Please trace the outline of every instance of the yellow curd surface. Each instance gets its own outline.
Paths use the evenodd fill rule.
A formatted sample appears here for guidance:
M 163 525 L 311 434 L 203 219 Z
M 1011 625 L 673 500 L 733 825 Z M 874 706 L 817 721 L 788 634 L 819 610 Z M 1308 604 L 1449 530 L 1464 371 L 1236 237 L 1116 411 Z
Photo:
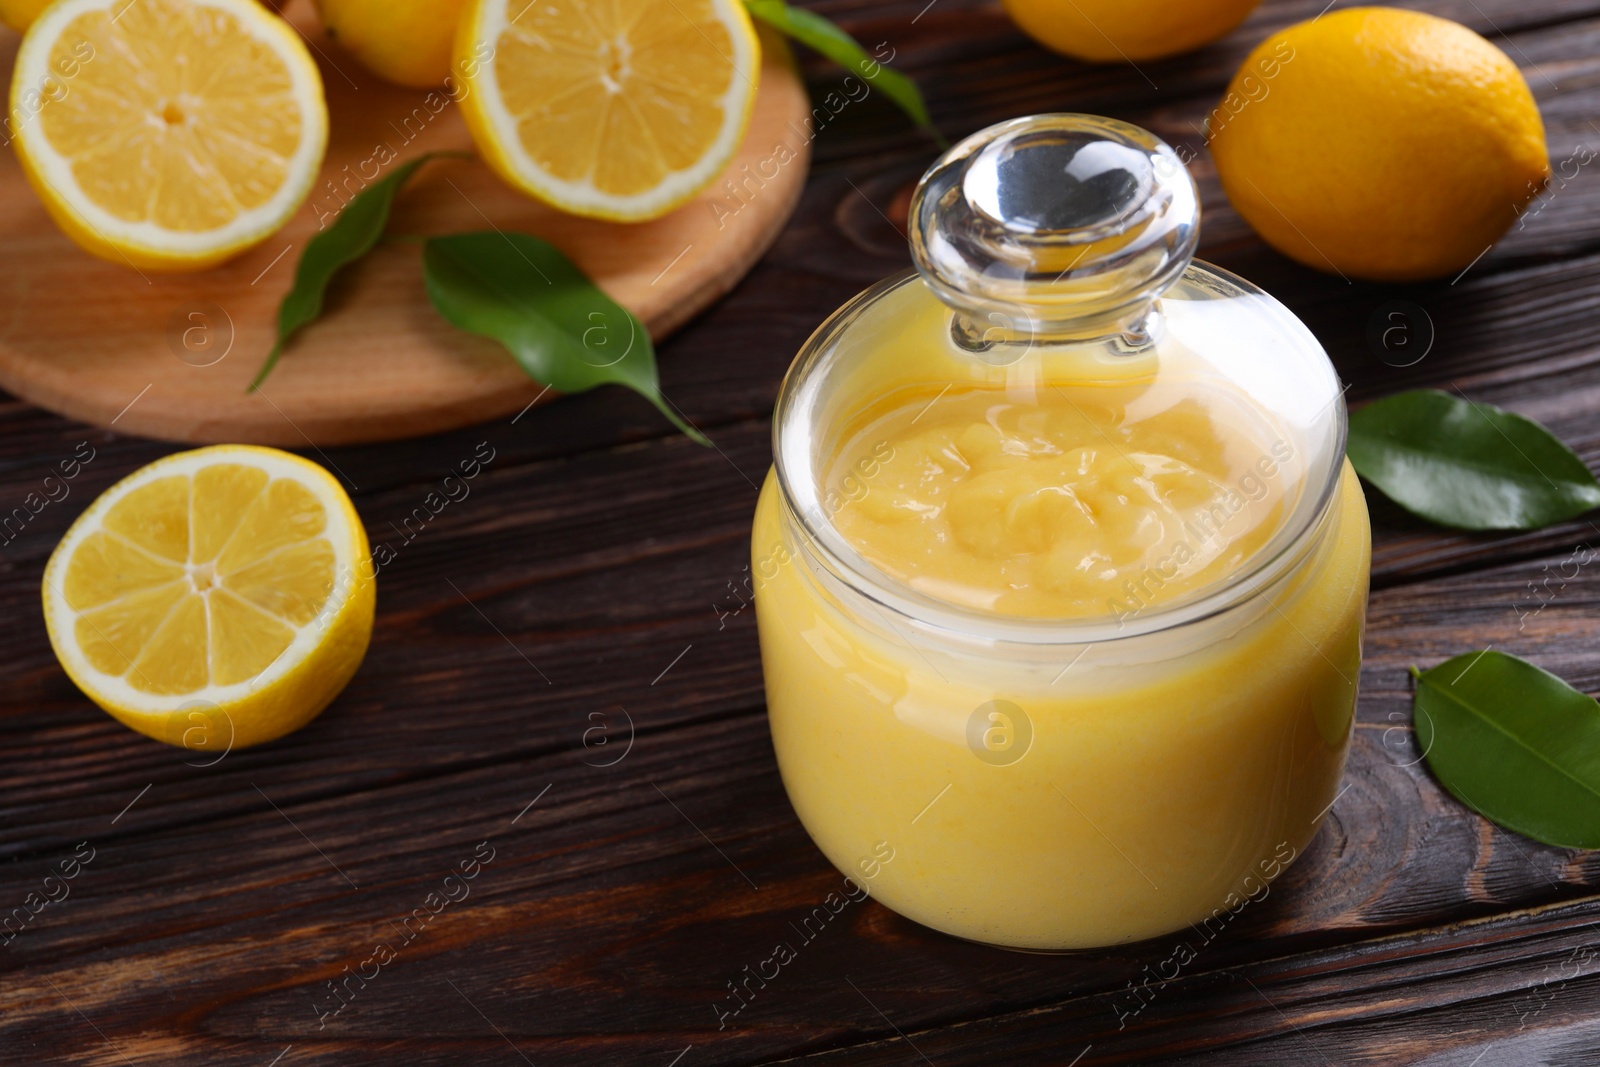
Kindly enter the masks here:
M 926 595 L 1001 615 L 1047 618 L 1086 618 L 1166 602 L 1219 580 L 1256 552 L 1282 524 L 1286 491 L 1280 467 L 1295 454 L 1286 440 L 1240 429 L 1256 421 L 1238 401 L 1207 407 L 1192 397 L 1174 398 L 1172 386 L 1140 385 L 1046 385 L 1017 397 L 998 389 L 951 390 L 897 398 L 895 408 L 856 419 L 861 426 L 836 456 L 827 477 L 836 527 L 873 565 Z
M 785 785 L 802 822 L 828 858 L 890 908 L 949 934 L 1017 948 L 1064 949 L 1128 942 L 1194 925 L 1216 928 L 1307 845 L 1335 794 L 1350 741 L 1370 559 L 1367 511 L 1356 477 L 1346 464 L 1329 513 L 1309 539 L 1310 551 L 1289 576 L 1236 610 L 1166 632 L 1088 644 L 1022 647 L 984 639 L 949 640 L 821 582 L 782 512 L 775 476 L 769 476 L 754 519 L 753 570 L 772 736 Z M 1295 446 L 1263 423 L 1239 397 L 1143 383 L 895 392 L 849 421 L 822 478 L 826 518 L 871 565 L 912 590 L 992 618 L 1113 621 L 1179 602 L 1233 575 L 1278 533 L 1302 491 Z

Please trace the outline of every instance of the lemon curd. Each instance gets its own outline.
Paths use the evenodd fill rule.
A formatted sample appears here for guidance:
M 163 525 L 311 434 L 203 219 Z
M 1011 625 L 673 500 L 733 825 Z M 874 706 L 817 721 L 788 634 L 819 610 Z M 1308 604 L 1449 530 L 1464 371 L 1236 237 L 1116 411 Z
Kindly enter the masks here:
M 1175 598 L 1224 576 L 1255 553 L 1282 521 L 1282 496 L 1276 472 L 1294 453 L 1290 444 L 1230 429 L 1223 420 L 1238 410 L 1209 411 L 1193 397 L 1152 383 L 1151 387 L 1097 388 L 1066 384 L 1014 399 L 1001 390 L 973 390 L 910 398 L 910 403 L 871 421 L 840 451 L 828 480 L 842 491 L 834 522 L 842 535 L 880 570 L 925 593 L 980 610 L 1042 618 L 1117 614 Z M 844 487 L 864 455 L 880 445 L 885 457 L 864 492 L 852 497 Z
M 775 462 L 755 513 L 752 568 L 773 742 L 787 793 L 822 853 L 892 910 L 950 934 L 1012 948 L 1059 950 L 1120 943 L 1222 919 L 1303 852 L 1335 798 L 1351 735 L 1370 560 L 1368 519 L 1358 482 L 1342 458 L 1345 417 L 1336 375 L 1306 327 L 1258 288 L 1191 259 L 1199 220 L 1191 181 L 1168 147 L 1135 126 L 1084 116 L 1037 116 L 979 132 L 934 164 L 912 200 L 912 246 L 919 270 L 882 283 L 844 307 L 807 343 L 784 385 L 775 419 Z M 871 863 L 888 846 L 895 864 Z

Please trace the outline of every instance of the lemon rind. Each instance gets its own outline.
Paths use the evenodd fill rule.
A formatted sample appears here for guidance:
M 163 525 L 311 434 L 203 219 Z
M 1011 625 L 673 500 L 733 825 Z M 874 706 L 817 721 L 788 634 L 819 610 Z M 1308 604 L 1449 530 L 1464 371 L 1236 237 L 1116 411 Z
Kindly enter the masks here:
M 550 175 L 529 156 L 515 132 L 517 122 L 503 101 L 494 60 L 481 63 L 471 81 L 476 91 L 462 101 L 493 134 L 492 145 L 478 144 L 503 177 L 525 192 L 570 213 L 614 221 L 633 222 L 654 219 L 687 202 L 720 175 L 740 147 L 753 111 L 761 65 L 760 41 L 740 0 L 709 0 L 728 24 L 739 28 L 729 36 L 733 38 L 735 72 L 721 100 L 724 117 L 716 142 L 692 167 L 672 173 L 651 191 L 629 197 L 603 193 L 590 182 L 572 182 Z M 465 12 L 458 34 L 456 53 L 458 60 L 478 42 L 496 42 L 511 20 L 506 15 L 508 5 L 525 8 L 518 0 L 476 0 Z
M 236 215 L 226 226 L 190 233 L 168 229 L 147 221 L 134 223 L 118 218 L 91 200 L 78 186 L 68 162 L 44 137 L 36 114 L 26 119 L 15 133 L 16 147 L 30 176 L 47 187 L 40 193 L 55 202 L 52 206 L 86 227 L 100 242 L 120 250 L 136 252 L 158 260 L 216 260 L 218 253 L 244 250 L 278 231 L 303 203 L 319 175 L 328 139 L 328 123 L 321 75 L 294 29 L 254 0 L 188 0 L 195 5 L 227 11 L 287 64 L 303 121 L 301 140 L 287 166 L 287 180 L 267 202 Z M 50 79 L 62 80 L 49 69 L 49 52 L 57 37 L 73 19 L 92 11 L 110 11 L 127 0 L 59 0 L 44 11 L 25 34 L 16 58 L 9 100 L 12 115 L 27 115 L 20 102 L 23 94 Z
M 339 484 L 324 469 L 292 455 L 265 447 L 226 445 L 174 454 L 132 473 L 108 489 L 72 525 L 52 555 L 44 576 L 46 622 L 53 646 L 72 679 L 102 706 L 113 704 L 120 713 L 166 717 L 178 708 L 204 701 L 222 707 L 267 690 L 313 655 L 342 612 L 352 604 L 359 581 L 369 581 L 370 563 L 363 553 L 364 531 Z M 185 694 L 159 695 L 137 690 L 122 677 L 106 674 L 89 663 L 70 635 L 80 613 L 68 603 L 63 591 L 66 566 L 83 540 L 102 528 L 101 518 L 128 493 L 160 477 L 193 473 L 219 462 L 253 466 L 273 477 L 288 477 L 309 490 L 323 506 L 329 523 L 324 535 L 333 547 L 335 559 L 335 585 L 317 616 L 297 629 L 296 637 L 269 667 L 249 680 L 228 685 L 213 684 Z

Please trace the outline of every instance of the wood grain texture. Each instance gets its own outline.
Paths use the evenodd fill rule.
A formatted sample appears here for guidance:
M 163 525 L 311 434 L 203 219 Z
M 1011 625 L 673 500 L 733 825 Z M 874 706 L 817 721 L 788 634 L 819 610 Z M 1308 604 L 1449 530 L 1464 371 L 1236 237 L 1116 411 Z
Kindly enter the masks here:
M 38 610 L 38 581 L 49 550 L 93 494 L 170 447 L 70 423 L 16 401 L 0 402 L 0 518 L 83 440 L 98 451 L 63 501 L 45 506 L 0 548 L 0 642 L 7 650 L 0 725 L 0 913 L 21 903 L 83 841 L 97 851 L 62 902 L 45 907 L 0 954 L 0 1064 L 457 1065 L 1035 1064 L 1336 1065 L 1588 1065 L 1600 1047 L 1600 856 L 1536 844 L 1493 827 L 1445 795 L 1417 759 L 1407 671 L 1490 643 L 1600 692 L 1600 569 L 1562 567 L 1575 545 L 1600 538 L 1586 518 L 1530 535 L 1468 535 L 1427 526 L 1374 499 L 1374 584 L 1354 746 L 1343 792 L 1305 858 L 1131 1015 L 1129 987 L 1170 959 L 1177 938 L 1064 957 L 996 952 L 933 934 L 871 903 L 842 913 L 724 1030 L 712 1005 L 839 881 L 787 805 L 767 737 L 753 619 L 733 596 L 745 568 L 754 491 L 770 460 L 768 416 L 778 380 L 804 337 L 842 300 L 908 261 L 891 217 L 936 151 L 875 95 L 846 108 L 818 134 L 814 173 L 792 222 L 738 288 L 662 346 L 664 391 L 718 443 L 712 451 L 667 434 L 647 404 L 619 389 L 566 398 L 526 415 L 401 443 L 307 451 L 344 477 L 373 538 L 399 554 L 380 577 L 378 625 L 367 661 L 346 693 L 315 723 L 279 743 L 210 761 L 133 736 L 87 703 L 53 663 Z M 1201 152 L 1205 257 L 1266 285 L 1306 318 L 1333 355 L 1356 403 L 1405 387 L 1453 388 L 1543 419 L 1600 468 L 1600 185 L 1591 165 L 1455 285 L 1353 286 L 1288 263 L 1257 243 L 1227 205 Z M 1259 36 L 1325 2 L 1269 2 L 1214 49 L 1134 70 L 1077 65 L 1038 50 L 1008 26 L 998 5 L 970 0 L 828 0 L 815 6 L 919 76 L 948 135 L 1031 110 L 1103 110 L 1182 139 Z M 1530 72 L 1558 159 L 1600 134 L 1600 1 L 1420 3 L 1491 34 Z M 484 840 L 496 851 L 463 900 L 444 907 L 335 1015 L 327 983 L 358 969 Z M 1373 311 L 1400 298 L 1424 307 L 1438 334 L 1426 359 L 1391 367 L 1365 338 Z M 486 440 L 496 455 L 471 490 L 407 540 L 395 530 L 450 467 Z M 839 87 L 840 73 L 808 59 L 813 94 Z
M 494 342 L 455 330 L 431 308 L 424 289 L 417 244 L 386 242 L 335 280 L 325 318 L 302 331 L 265 385 L 254 395 L 245 390 L 273 343 L 278 303 L 290 287 L 298 256 L 350 197 L 403 161 L 430 151 L 473 151 L 456 103 L 443 90 L 410 90 L 384 83 L 337 49 L 317 27 L 311 5 L 303 0 L 287 11 L 311 43 L 327 90 L 331 132 L 327 158 L 307 202 L 284 229 L 250 252 L 216 269 L 190 274 L 149 274 L 88 256 L 57 230 L 33 195 L 12 152 L 0 161 L 0 385 L 37 404 L 90 423 L 166 440 L 321 446 L 418 436 L 514 413 L 536 400 L 554 399 Z M 430 235 L 494 229 L 535 234 L 552 242 L 661 340 L 734 286 L 768 247 L 797 204 L 808 168 L 810 105 L 783 39 L 763 31 L 764 60 L 750 130 L 723 174 L 689 204 L 648 224 L 615 224 L 567 216 L 511 189 L 475 159 L 437 161 L 413 178 L 397 202 L 389 233 Z M 8 71 L 17 39 L 9 34 L 0 61 Z

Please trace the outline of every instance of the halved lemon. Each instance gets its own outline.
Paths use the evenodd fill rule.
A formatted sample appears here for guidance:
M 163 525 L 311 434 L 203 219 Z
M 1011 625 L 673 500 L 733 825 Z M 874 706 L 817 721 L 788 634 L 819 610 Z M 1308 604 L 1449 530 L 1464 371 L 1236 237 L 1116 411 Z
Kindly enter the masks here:
M 90 699 L 130 728 L 168 743 L 219 751 L 271 741 L 308 723 L 342 690 L 360 664 L 369 641 L 375 609 L 375 579 L 364 529 L 349 498 L 335 479 L 315 463 L 274 449 L 227 445 L 174 454 L 136 471 L 103 493 L 69 529 L 47 564 L 42 589 L 49 639 L 65 671 Z
M 304 200 L 317 176 L 327 142 L 327 115 L 320 75 L 297 31 L 254 0 L 59 0 L 39 15 L 25 34 L 13 73 L 10 101 L 16 148 L 25 172 L 57 224 L 82 247 L 103 258 L 143 269 L 197 269 L 216 264 L 259 243 L 282 226 Z
M 761 47 L 741 0 L 615 0 L 607 3 L 470 0 L 457 29 L 454 68 L 465 80 L 457 96 L 482 157 L 510 184 L 569 213 L 618 221 L 639 221 L 658 217 L 689 200 L 723 171 L 742 139 L 755 98 Z

